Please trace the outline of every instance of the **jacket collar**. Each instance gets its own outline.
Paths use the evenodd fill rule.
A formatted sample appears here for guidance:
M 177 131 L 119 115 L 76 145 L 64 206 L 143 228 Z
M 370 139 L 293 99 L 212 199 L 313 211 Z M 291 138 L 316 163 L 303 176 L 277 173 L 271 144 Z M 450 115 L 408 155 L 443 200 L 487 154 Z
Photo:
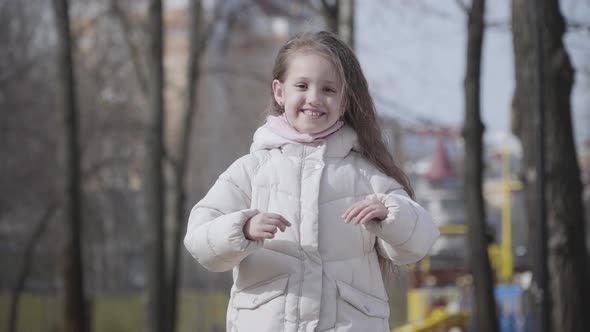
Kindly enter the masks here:
M 345 124 L 342 128 L 327 137 L 322 139 L 318 139 L 311 143 L 301 143 L 289 140 L 274 133 L 267 128 L 263 127 L 258 128 L 254 135 L 253 142 L 250 149 L 251 153 L 261 150 L 281 149 L 286 153 L 290 155 L 301 155 L 301 152 L 305 146 L 316 147 L 326 146 L 324 157 L 334 157 L 343 158 L 352 151 L 360 152 L 357 136 L 353 129 Z

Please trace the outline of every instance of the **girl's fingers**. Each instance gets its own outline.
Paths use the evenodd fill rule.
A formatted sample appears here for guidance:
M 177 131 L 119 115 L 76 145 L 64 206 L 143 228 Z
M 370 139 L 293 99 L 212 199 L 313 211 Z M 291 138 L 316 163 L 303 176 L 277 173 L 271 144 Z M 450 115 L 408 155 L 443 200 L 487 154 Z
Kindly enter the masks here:
M 267 232 L 263 232 L 261 235 L 262 239 L 270 239 L 274 238 L 275 235 L 273 233 Z
M 282 216 L 281 215 L 279 219 L 285 226 L 290 227 L 291 225 L 291 223 L 286 219 Z
M 358 213 L 356 217 L 357 223 L 357 224 L 361 222 L 360 221 L 364 219 L 366 215 L 374 211 L 379 207 L 373 203 L 367 206 Z
M 358 203 L 355 203 L 344 212 L 343 216 L 342 216 L 346 223 L 348 223 L 353 212 L 357 207 Z
M 287 226 L 279 219 L 269 218 L 267 222 L 268 225 L 272 225 L 273 227 L 278 228 L 283 232 L 284 232 Z
M 346 215 L 345 221 L 346 223 L 350 223 L 354 221 L 356 217 L 361 210 L 361 207 L 357 207 L 359 206 L 355 207 Z
M 275 225 L 265 225 L 261 227 L 262 231 L 267 232 L 274 234 L 278 231 L 278 227 L 274 226 Z
M 345 213 L 344 218 L 346 223 L 350 223 L 358 214 L 361 211 L 368 205 L 370 204 L 370 201 L 365 200 L 356 203 L 351 206 Z
M 367 214 L 366 215 L 360 222 L 360 224 L 365 224 L 380 217 L 381 211 L 377 210 L 375 210 Z
M 355 225 L 363 224 L 374 219 L 383 219 L 387 214 L 387 209 L 381 202 L 374 200 L 364 200 L 354 204 L 346 210 L 343 216 L 345 223 L 351 223 Z
M 286 226 L 288 227 L 292 224 L 281 215 L 274 213 L 267 213 L 267 216 L 273 219 L 277 219 L 278 220 Z
M 351 207 L 350 207 L 346 209 L 342 215 L 342 218 L 345 219 L 346 219 L 347 215 L 351 209 Z
M 356 225 L 360 224 L 363 218 L 369 213 L 375 210 L 374 209 L 371 205 L 368 206 L 366 206 L 361 210 L 359 212 L 355 217 L 352 223 L 355 225 Z
M 341 216 L 345 219 L 347 219 L 351 216 L 350 215 L 356 208 L 365 203 L 365 201 L 359 201 L 350 206 L 349 208 L 345 210 L 344 214 Z

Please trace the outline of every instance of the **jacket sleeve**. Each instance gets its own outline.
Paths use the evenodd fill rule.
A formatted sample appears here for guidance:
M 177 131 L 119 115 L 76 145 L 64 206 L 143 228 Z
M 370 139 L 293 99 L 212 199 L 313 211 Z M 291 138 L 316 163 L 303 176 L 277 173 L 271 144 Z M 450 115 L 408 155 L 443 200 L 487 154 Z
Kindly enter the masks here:
M 434 223 L 429 213 L 409 197 L 403 189 L 395 189 L 383 194 L 376 194 L 376 198 L 384 204 L 389 211 L 387 216 L 382 222 L 370 222 L 364 225 L 365 229 L 377 236 L 377 250 L 380 255 L 391 260 L 398 265 L 412 264 L 423 258 L 440 235 L 439 229 Z
M 256 158 L 250 154 L 237 160 L 219 178 L 203 199 L 194 206 L 190 214 L 184 243 L 186 248 L 197 261 L 207 269 L 214 272 L 222 272 L 230 270 L 247 256 L 262 246 L 263 241 L 251 241 L 245 238 L 243 227 L 247 220 L 260 212 L 250 208 L 251 194 L 251 180 L 257 166 Z

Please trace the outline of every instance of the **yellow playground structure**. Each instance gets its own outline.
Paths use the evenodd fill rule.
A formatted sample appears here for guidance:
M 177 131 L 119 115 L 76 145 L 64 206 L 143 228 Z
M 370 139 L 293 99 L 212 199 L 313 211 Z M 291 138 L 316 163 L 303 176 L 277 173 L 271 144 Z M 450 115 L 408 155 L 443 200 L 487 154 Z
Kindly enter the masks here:
M 428 287 L 428 281 L 424 282 L 424 275 L 428 276 L 431 269 L 431 257 L 426 257 L 414 267 L 415 278 L 413 288 L 408 289 L 407 300 L 407 318 L 408 324 L 395 328 L 391 332 L 421 332 L 458 331 L 468 331 L 470 324 L 470 313 L 471 303 L 469 303 L 472 281 L 468 271 L 464 271 L 458 278 L 463 280 L 454 280 L 454 284 L 446 287 Z M 488 251 L 492 267 L 496 274 L 496 279 L 500 285 L 511 287 L 513 281 L 514 265 L 513 261 L 512 244 L 511 193 L 522 189 L 522 183 L 511 179 L 510 164 L 510 154 L 507 148 L 499 151 L 502 158 L 502 178 L 496 185 L 492 184 L 485 187 L 486 192 L 502 192 L 501 235 L 501 244 L 489 244 Z M 466 224 L 448 224 L 440 228 L 441 236 L 461 236 L 466 234 L 467 228 Z M 512 329 L 502 329 L 502 331 L 515 331 Z

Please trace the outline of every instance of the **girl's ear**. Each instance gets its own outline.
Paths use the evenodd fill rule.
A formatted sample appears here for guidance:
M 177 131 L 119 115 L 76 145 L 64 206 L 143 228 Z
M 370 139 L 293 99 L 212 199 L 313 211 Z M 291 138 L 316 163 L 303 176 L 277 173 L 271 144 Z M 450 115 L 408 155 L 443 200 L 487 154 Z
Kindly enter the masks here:
M 275 79 L 272 83 L 272 87 L 273 93 L 275 100 L 280 106 L 284 106 L 284 95 L 283 86 L 281 82 L 279 80 Z

